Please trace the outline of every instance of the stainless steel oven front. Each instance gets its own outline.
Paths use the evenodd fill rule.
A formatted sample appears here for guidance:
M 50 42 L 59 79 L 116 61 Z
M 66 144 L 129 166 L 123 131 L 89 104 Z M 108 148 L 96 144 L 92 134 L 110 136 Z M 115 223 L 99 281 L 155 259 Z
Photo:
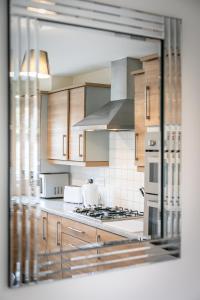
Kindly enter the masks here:
M 160 205 L 160 199 L 158 195 L 146 194 L 145 195 L 145 208 L 144 215 L 145 213 L 144 224 L 144 232 L 145 236 L 153 238 L 158 238 L 160 237 L 161 229 L 161 217 L 160 210 L 161 212 Z

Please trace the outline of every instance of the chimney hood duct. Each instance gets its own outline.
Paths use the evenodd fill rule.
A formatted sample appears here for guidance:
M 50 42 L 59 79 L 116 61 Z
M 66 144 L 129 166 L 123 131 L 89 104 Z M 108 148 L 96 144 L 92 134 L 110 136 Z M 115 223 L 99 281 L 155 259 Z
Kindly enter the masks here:
M 134 89 L 133 84 L 133 79 L 130 73 L 136 70 L 141 69 L 141 63 L 138 59 L 130 58 L 125 58 L 118 60 L 111 62 L 111 100 L 97 111 L 87 116 L 82 120 L 73 126 L 78 127 L 82 130 L 90 131 L 101 130 L 119 131 L 132 130 L 134 129 L 134 106 L 133 93 Z

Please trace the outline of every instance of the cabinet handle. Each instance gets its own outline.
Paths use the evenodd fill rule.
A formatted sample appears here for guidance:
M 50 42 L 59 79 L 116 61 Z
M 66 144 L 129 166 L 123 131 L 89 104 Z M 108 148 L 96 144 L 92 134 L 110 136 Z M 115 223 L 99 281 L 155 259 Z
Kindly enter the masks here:
M 99 233 L 97 236 L 97 243 L 100 243 L 101 241 L 101 237 Z M 97 249 L 97 254 L 100 254 L 100 252 L 98 248 Z M 101 260 L 101 257 L 98 257 L 97 260 Z
M 64 133 L 63 137 L 63 141 L 61 142 L 63 142 L 62 147 L 63 152 L 63 156 L 66 156 L 67 155 L 66 150 L 66 139 L 67 137 Z
M 83 154 L 81 152 L 81 138 L 83 138 L 83 134 L 79 134 L 79 157 L 83 157 Z
M 68 229 L 74 231 L 78 233 L 85 234 L 85 232 L 71 227 L 67 227 Z
M 137 142 L 139 134 L 137 133 L 135 133 L 135 161 L 138 161 L 137 152 Z
M 61 223 L 59 220 L 57 223 L 57 227 L 56 240 L 57 246 L 60 246 L 61 244 L 60 238 L 60 234 L 61 230 L 59 230 L 60 225 L 61 227 Z
M 47 240 L 47 219 L 48 218 L 44 217 L 42 219 L 42 238 L 43 240 Z
M 145 89 L 145 117 L 146 119 L 150 119 L 150 86 L 146 86 Z
M 101 242 L 101 236 L 99 235 L 97 235 L 97 243 Z

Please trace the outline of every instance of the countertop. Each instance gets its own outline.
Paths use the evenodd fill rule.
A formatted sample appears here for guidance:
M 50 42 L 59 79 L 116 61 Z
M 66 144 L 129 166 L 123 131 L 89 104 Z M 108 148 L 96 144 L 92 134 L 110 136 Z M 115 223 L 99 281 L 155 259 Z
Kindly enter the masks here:
M 37 205 L 40 209 L 49 213 L 80 222 L 112 233 L 120 235 L 129 239 L 135 239 L 139 240 L 143 239 L 143 217 L 129 220 L 115 221 L 103 221 L 84 216 L 72 211 L 79 205 L 64 202 L 63 199 L 49 199 L 21 197 L 20 199 L 17 197 L 13 197 L 12 201 L 19 202 L 21 198 L 22 203 L 26 205 L 30 204 L 32 207 Z

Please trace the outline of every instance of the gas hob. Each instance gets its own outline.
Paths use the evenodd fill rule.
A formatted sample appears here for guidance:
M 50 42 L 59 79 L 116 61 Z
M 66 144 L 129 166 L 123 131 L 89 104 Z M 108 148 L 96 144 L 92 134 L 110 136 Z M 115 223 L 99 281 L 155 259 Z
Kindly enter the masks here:
M 126 220 L 138 218 L 142 218 L 144 215 L 144 213 L 137 210 L 133 210 L 120 207 L 116 206 L 117 207 L 111 207 L 95 206 L 92 206 L 88 207 L 78 207 L 74 209 L 74 212 L 86 217 L 93 218 L 103 221 L 109 221 Z

